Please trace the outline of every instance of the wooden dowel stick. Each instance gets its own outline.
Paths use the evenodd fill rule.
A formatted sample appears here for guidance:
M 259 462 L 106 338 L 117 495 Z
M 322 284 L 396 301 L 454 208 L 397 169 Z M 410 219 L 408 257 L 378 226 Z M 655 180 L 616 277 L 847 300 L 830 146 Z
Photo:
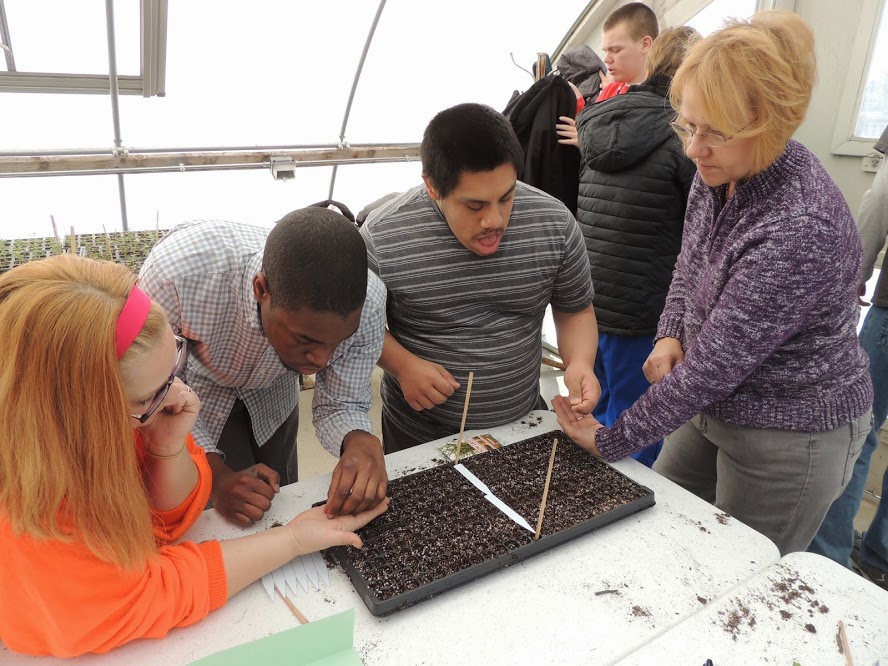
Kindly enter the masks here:
M 59 235 L 56 223 L 54 217 L 54 215 L 50 215 L 53 230 L 54 236 L 58 242 L 61 247 L 62 241 Z
M 851 654 L 850 646 L 847 637 L 843 621 L 839 619 L 838 626 L 838 632 L 846 662 L 846 666 L 853 666 L 853 660 Z
M 541 358 L 541 364 L 559 369 L 563 371 L 566 370 L 566 365 L 562 362 L 543 356 Z
M 462 442 L 467 413 L 472 386 L 474 373 L 470 370 L 468 378 L 468 382 L 461 424 L 456 448 L 455 455 L 455 462 L 458 463 L 459 461 Z
M 307 624 L 309 621 L 295 606 L 281 591 L 276 585 L 275 589 L 288 607 L 292 613 L 301 624 Z
M 108 261 L 113 261 L 112 246 L 111 248 L 110 237 L 104 225 L 102 225 L 103 231 L 105 235 L 106 244 L 108 256 Z
M 557 438 L 553 438 L 553 446 L 551 452 L 542 500 L 538 518 L 534 540 L 539 540 L 541 529 L 543 521 L 545 508 L 550 485 L 557 446 Z

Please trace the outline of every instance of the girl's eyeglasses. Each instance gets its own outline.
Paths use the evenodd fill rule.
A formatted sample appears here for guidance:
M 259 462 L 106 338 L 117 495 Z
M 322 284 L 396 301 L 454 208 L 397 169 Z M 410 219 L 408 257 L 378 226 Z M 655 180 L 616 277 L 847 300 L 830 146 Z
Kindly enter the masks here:
M 172 384 L 179 373 L 184 369 L 188 354 L 187 349 L 187 343 L 186 339 L 177 335 L 175 336 L 177 356 L 175 367 L 164 386 L 158 390 L 152 398 L 146 412 L 141 415 L 131 414 L 131 416 L 143 424 L 154 414 L 163 402 L 167 395 Z

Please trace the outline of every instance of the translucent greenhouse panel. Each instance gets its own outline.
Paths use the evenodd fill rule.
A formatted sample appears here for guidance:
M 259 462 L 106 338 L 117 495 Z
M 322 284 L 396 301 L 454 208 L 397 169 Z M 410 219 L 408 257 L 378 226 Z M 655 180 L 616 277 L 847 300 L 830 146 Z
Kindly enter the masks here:
M 422 183 L 420 161 L 389 164 L 370 164 L 345 166 L 338 169 L 333 197 L 350 208 L 356 216 L 363 207 L 387 194 L 394 192 L 403 192 Z
M 189 147 L 208 146 L 336 144 L 355 69 L 376 8 L 376 3 L 357 0 L 310 3 L 281 0 L 252 3 L 210 0 L 170 3 L 168 31 L 166 97 L 154 99 L 120 98 L 124 143 L 141 147 Z
M 96 95 L 30 94 L 0 93 L 0 104 L 2 108 L 3 129 L 2 150 L 48 150 L 78 148 L 106 148 L 110 151 L 114 144 L 113 137 L 111 104 L 108 96 Z
M 876 140 L 885 129 L 888 124 L 888 4 L 883 3 L 881 19 L 869 58 L 863 93 L 854 134 L 857 137 Z
M 121 230 L 117 180 L 115 176 L 73 176 L 52 178 L 0 178 L 0 238 L 53 237 L 53 230 L 50 216 L 54 216 L 59 234 L 68 234 L 72 225 L 78 234 L 101 232 L 103 224 L 108 231 Z
M 106 33 L 105 3 L 95 0 L 89 2 L 66 0 L 4 0 L 17 71 L 31 72 L 79 74 L 108 74 L 108 53 Z M 140 17 L 139 2 L 131 0 L 122 2 L 118 0 L 114 5 L 118 73 L 124 75 L 140 75 Z
M 530 70 L 538 52 L 552 53 L 574 21 L 588 4 L 587 0 L 551 0 L 544 5 L 526 5 L 536 11 L 521 11 L 501 3 L 455 0 L 431 9 L 427 3 L 404 0 L 389 0 L 382 15 L 356 95 L 347 135 L 352 143 L 418 141 L 427 123 L 439 111 L 461 102 L 481 102 L 503 111 L 515 90 L 524 91 L 534 82 L 532 76 L 512 63 L 510 52 L 521 67 Z
M 685 24 L 692 27 L 705 36 L 721 28 L 727 18 L 749 18 L 756 11 L 757 0 L 714 0 Z
M 130 229 L 135 230 L 155 229 L 158 213 L 161 229 L 170 228 L 185 221 L 201 219 L 223 219 L 270 227 L 288 212 L 326 199 L 332 167 L 314 167 L 295 170 L 295 179 L 284 181 L 274 180 L 268 170 L 148 174 L 140 174 L 127 177 L 126 182 Z

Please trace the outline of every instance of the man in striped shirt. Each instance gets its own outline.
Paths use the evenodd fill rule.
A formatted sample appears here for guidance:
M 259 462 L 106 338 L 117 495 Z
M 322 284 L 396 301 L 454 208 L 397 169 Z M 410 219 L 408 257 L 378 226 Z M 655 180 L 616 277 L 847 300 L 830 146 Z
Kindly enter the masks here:
M 542 324 L 547 305 L 551 304 L 562 357 L 567 366 L 564 377 L 575 412 L 590 413 L 601 394 L 593 369 L 598 338 L 588 257 L 576 220 L 560 201 L 517 180 L 524 162 L 521 147 L 508 120 L 494 109 L 478 104 L 462 104 L 439 113 L 426 128 L 421 149 L 424 185 L 412 189 L 373 212 L 361 231 L 368 248 L 370 265 L 386 285 L 389 295 L 387 311 L 388 330 L 379 364 L 385 372 L 382 384 L 383 442 L 387 453 L 455 433 L 460 426 L 468 372 L 475 372 L 466 428 L 486 428 L 514 421 L 536 408 L 547 408 L 539 393 Z
M 378 504 L 386 495 L 387 479 L 381 444 L 373 434 L 368 414 L 371 403 L 370 377 L 383 345 L 385 287 L 367 268 L 365 247 L 355 225 L 329 209 L 311 207 L 289 213 L 270 230 L 226 221 L 199 221 L 176 227 L 153 248 L 140 271 L 140 287 L 165 308 L 173 330 L 187 339 L 190 356 L 182 379 L 197 392 L 203 403 L 193 435 L 204 449 L 213 472 L 212 504 L 224 517 L 245 526 L 263 517 L 280 485 L 297 481 L 298 374 L 316 374 L 312 419 L 321 445 L 341 460 L 334 471 L 327 502 L 328 514 L 355 513 Z

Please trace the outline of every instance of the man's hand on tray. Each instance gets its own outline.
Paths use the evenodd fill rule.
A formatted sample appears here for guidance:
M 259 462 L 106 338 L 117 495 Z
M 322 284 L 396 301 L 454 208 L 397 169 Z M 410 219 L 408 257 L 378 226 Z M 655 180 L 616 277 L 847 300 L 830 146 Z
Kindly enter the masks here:
M 324 512 L 331 518 L 342 515 L 362 513 L 379 505 L 386 497 L 388 480 L 382 445 L 374 435 L 360 430 L 349 432 L 344 439 L 339 463 L 334 469 Z

